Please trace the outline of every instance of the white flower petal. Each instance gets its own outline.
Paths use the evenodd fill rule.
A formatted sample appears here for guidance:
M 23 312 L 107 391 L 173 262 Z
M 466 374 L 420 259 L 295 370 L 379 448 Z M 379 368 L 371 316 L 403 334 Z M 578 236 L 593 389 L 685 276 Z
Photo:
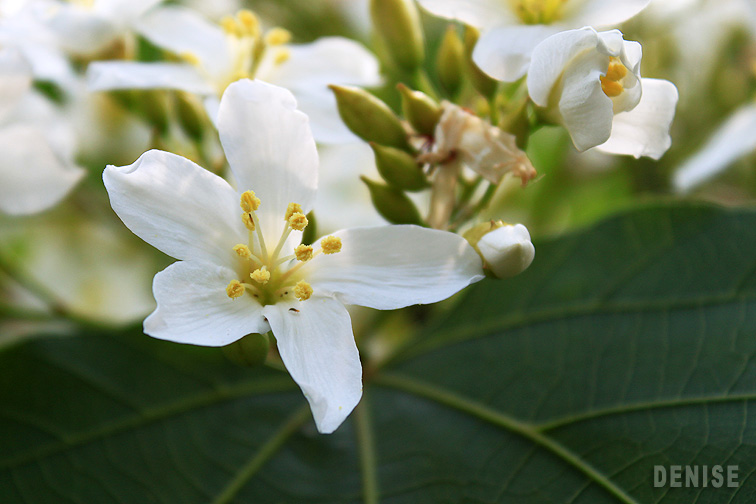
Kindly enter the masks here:
M 596 148 L 606 153 L 631 155 L 637 158 L 644 156 L 659 159 L 671 145 L 669 130 L 675 113 L 675 109 L 678 99 L 678 93 L 676 87 L 670 81 L 653 79 L 642 79 L 642 87 L 643 91 L 641 99 L 637 106 L 628 112 L 622 112 L 614 116 L 611 135 L 607 142 Z
M 524 25 L 520 26 L 502 26 L 483 33 L 477 43 L 473 52 L 473 60 L 482 70 L 494 78 L 506 82 L 516 81 L 527 73 L 531 60 L 531 56 L 535 48 L 542 42 L 559 31 L 559 27 L 542 25 Z
M 49 9 L 50 14 L 45 21 L 45 26 L 54 34 L 59 45 L 68 52 L 84 56 L 91 56 L 101 51 L 119 35 L 119 31 L 115 21 L 101 16 L 94 10 L 76 5 L 63 2 L 57 4 Z
M 169 63 L 151 63 L 129 62 L 94 62 L 89 65 L 87 73 L 87 80 L 88 88 L 93 91 L 124 89 L 175 89 L 200 94 L 211 94 L 215 91 L 193 66 L 187 64 Z
M 550 96 L 554 87 L 558 82 L 567 65 L 581 53 L 591 50 L 595 50 L 599 40 L 597 32 L 589 27 L 561 32 L 547 38 L 534 49 L 527 79 L 528 92 L 535 103 L 542 107 L 548 106 Z
M 350 317 L 346 309 L 338 300 L 322 297 L 315 297 L 303 302 L 296 301 L 265 306 L 263 312 L 276 338 L 280 355 L 288 371 L 301 388 L 310 405 L 319 432 L 326 434 L 331 433 L 339 427 L 360 400 L 362 392 L 362 371 L 358 352 L 353 336 Z
M 313 207 L 318 179 L 318 159 L 316 147 L 306 115 L 296 109 L 296 101 L 288 90 L 259 81 L 252 81 L 244 79 L 231 84 L 222 97 L 218 117 L 218 126 L 221 142 L 240 191 L 254 190 L 262 202 L 258 213 L 264 233 L 276 242 L 285 224 L 283 217 L 289 203 L 299 203 L 307 214 Z
M 318 144 L 332 145 L 337 144 L 358 143 L 359 138 L 346 127 L 339 114 L 335 97 L 332 91 L 325 86 L 319 89 L 293 91 L 299 110 L 306 114 L 309 119 L 313 137 Z
M 600 80 L 608 65 L 608 56 L 596 51 L 586 51 L 574 59 L 565 72 L 562 78 L 562 90 L 558 105 L 563 124 L 568 131 L 577 150 L 582 151 L 604 143 L 609 139 L 612 129 L 612 123 L 614 115 L 612 100 L 603 92 Z
M 152 150 L 145 153 L 132 165 L 120 167 L 108 166 L 103 173 L 103 178 L 110 197 L 111 206 L 129 229 L 142 239 L 176 259 L 206 261 L 231 267 L 237 262 L 232 249 L 236 244 L 247 242 L 247 233 L 241 222 L 238 193 L 232 189 L 226 181 L 182 157 L 162 151 Z
M 220 27 L 211 23 L 193 10 L 178 6 L 165 6 L 151 11 L 139 19 L 136 25 L 136 30 L 142 35 L 156 45 L 180 56 L 187 54 L 193 55 L 200 61 L 203 68 L 215 79 L 219 79 L 229 72 L 232 64 L 226 36 Z
M 751 152 L 756 151 L 756 104 L 750 104 L 742 107 L 721 125 L 701 150 L 676 170 L 673 180 L 675 189 L 679 192 L 687 192 L 721 172 L 736 160 Z
M 437 16 L 458 20 L 462 22 L 481 29 L 488 28 L 498 25 L 515 24 L 520 22 L 505 1 L 499 0 L 418 0 L 419 5 L 429 12 Z
M 340 37 L 326 37 L 309 44 L 293 45 L 286 47 L 290 57 L 272 72 L 270 76 L 262 76 L 263 80 L 286 88 L 295 92 L 300 89 L 320 88 L 332 84 L 345 84 L 370 87 L 379 85 L 381 81 L 379 63 L 375 56 L 362 45 L 354 41 Z M 274 49 L 271 54 L 275 55 Z
M 533 245 L 527 228 L 521 224 L 507 225 L 489 232 L 478 241 L 477 245 L 480 252 L 497 278 L 507 278 L 517 275 L 529 267 L 535 257 L 535 249 Z
M 395 309 L 411 305 L 433 303 L 447 298 L 470 284 L 483 278 L 481 258 L 466 240 L 456 234 L 409 225 L 349 229 L 333 233 L 342 239 L 342 251 L 336 254 L 320 256 L 313 260 L 312 271 L 308 278 L 316 293 L 325 292 L 335 295 L 346 304 L 354 304 L 379 309 Z
M 223 346 L 231 343 L 250 333 L 264 333 L 270 330 L 262 315 L 262 307 L 250 296 L 242 296 L 233 300 L 225 293 L 228 283 L 238 278 L 232 270 L 212 263 L 181 261 L 173 264 L 155 276 L 153 284 L 153 291 L 158 307 L 144 322 L 144 333 L 156 338 L 175 342 L 206 346 Z
M 153 7 L 159 4 L 163 0 L 95 0 L 94 9 L 105 18 L 113 20 L 122 25 L 126 25 L 133 22 Z
M 599 28 L 614 26 L 627 20 L 633 17 L 647 7 L 651 0 L 590 0 L 583 2 L 571 2 L 578 7 L 572 12 L 566 11 L 565 15 L 569 20 L 573 26 L 583 26 L 587 25 Z
M 0 198 L 0 210 L 10 214 L 30 214 L 42 211 L 56 204 L 75 186 L 85 173 L 81 168 L 66 163 L 54 153 L 44 134 L 35 127 L 24 125 L 13 125 L 0 130 Z
M 17 106 L 20 100 L 31 88 L 32 80 L 31 68 L 20 52 L 15 49 L 9 48 L 0 51 L 0 120 L 2 120 L 11 110 Z

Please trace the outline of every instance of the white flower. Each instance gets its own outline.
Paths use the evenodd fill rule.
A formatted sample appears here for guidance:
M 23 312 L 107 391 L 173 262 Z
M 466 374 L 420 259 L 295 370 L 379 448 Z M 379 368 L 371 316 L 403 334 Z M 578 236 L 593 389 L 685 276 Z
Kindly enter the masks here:
M 521 224 L 512 225 L 500 221 L 491 221 L 476 225 L 465 232 L 464 236 L 482 257 L 484 261 L 484 267 L 489 270 L 497 278 L 508 278 L 519 274 L 529 267 L 535 257 L 535 249 L 533 245 L 527 228 Z
M 722 124 L 702 149 L 675 171 L 673 179 L 673 185 L 678 192 L 687 192 L 721 172 L 738 159 L 756 150 L 756 104 L 750 104 L 740 108 Z
M 242 80 L 229 86 L 221 101 L 218 119 L 220 139 L 240 190 L 182 157 L 159 151 L 149 151 L 128 167 L 107 166 L 103 177 L 115 212 L 136 235 L 179 261 L 155 276 L 153 289 L 159 308 L 144 321 L 145 332 L 153 337 L 184 343 L 212 346 L 227 345 L 250 333 L 264 333 L 272 329 L 285 365 L 308 399 L 319 430 L 328 434 L 338 427 L 361 397 L 361 367 L 345 303 L 381 309 L 393 309 L 413 304 L 437 302 L 483 277 L 481 259 L 464 239 L 456 235 L 412 226 L 392 226 L 343 230 L 309 245 L 299 245 L 306 219 L 316 196 L 318 158 L 306 115 L 296 110 L 296 102 L 289 91 L 258 81 Z
M 517 80 L 527 72 L 531 53 L 538 44 L 555 33 L 588 25 L 600 28 L 609 28 L 635 16 L 647 6 L 650 0 L 418 0 L 420 5 L 435 15 L 456 19 L 484 31 L 474 50 L 473 59 L 480 68 L 497 79 L 508 82 Z
M 73 162 L 75 139 L 62 114 L 52 104 L 31 89 L 32 69 L 18 50 L 5 49 L 0 52 L 0 153 L 0 211 L 15 215 L 30 214 L 40 212 L 57 204 L 82 178 L 85 172 Z
M 211 119 L 215 120 L 220 96 L 230 83 L 242 78 L 255 78 L 287 88 L 295 95 L 301 108 L 311 119 L 316 141 L 324 143 L 341 143 L 356 139 L 341 122 L 332 92 L 327 88 L 329 84 L 377 85 L 380 81 L 378 61 L 359 43 L 337 37 L 323 38 L 311 44 L 289 45 L 289 33 L 277 27 L 263 33 L 258 19 L 251 11 L 241 11 L 236 18 L 224 18 L 222 27 L 211 23 L 192 11 L 177 6 L 155 9 L 140 20 L 137 30 L 155 44 L 184 58 L 184 63 L 97 62 L 89 66 L 90 89 L 95 90 L 164 88 L 184 90 L 205 97 L 205 106 Z
M 586 27 L 581 29 L 562 32 L 550 37 L 536 47 L 527 79 L 528 91 L 533 102 L 546 109 L 546 113 L 556 122 L 563 124 L 568 131 L 576 148 L 581 151 L 594 147 L 609 153 L 651 157 L 657 160 L 670 146 L 669 130 L 678 98 L 676 87 L 667 81 L 640 78 L 641 47 L 639 43 L 624 41 L 620 31 L 597 32 L 592 28 Z

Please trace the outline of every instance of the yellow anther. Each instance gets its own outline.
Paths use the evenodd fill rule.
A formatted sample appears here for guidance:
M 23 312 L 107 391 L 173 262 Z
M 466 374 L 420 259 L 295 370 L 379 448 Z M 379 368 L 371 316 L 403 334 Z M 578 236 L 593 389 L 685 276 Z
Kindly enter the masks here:
M 289 60 L 291 56 L 291 51 L 285 48 L 280 48 L 276 53 L 274 60 L 275 65 L 279 65 Z
M 333 236 L 329 236 L 321 239 L 321 248 L 324 254 L 332 254 L 340 252 L 342 248 L 342 243 L 341 238 Z
M 311 260 L 313 256 L 313 246 L 301 244 L 295 248 L 295 255 L 297 260 L 304 262 Z
M 220 25 L 226 34 L 237 37 L 241 34 L 240 33 L 239 26 L 234 18 L 230 16 L 226 16 L 221 19 Z
M 285 215 L 284 220 L 288 221 L 295 213 L 304 213 L 302 209 L 301 205 L 300 205 L 296 203 L 289 203 Z
M 250 250 L 247 245 L 241 244 L 239 244 L 235 246 L 234 245 L 233 249 L 237 254 L 240 257 L 245 259 L 249 259 L 252 255 Z
M 295 230 L 300 231 L 304 230 L 308 224 L 308 218 L 302 213 L 298 212 L 291 215 L 288 220 L 288 223 L 291 228 Z
M 180 54 L 181 59 L 182 59 L 188 63 L 195 66 L 199 66 L 200 65 L 200 61 L 199 57 L 195 54 L 191 52 L 185 52 Z
M 250 274 L 251 279 L 261 284 L 266 284 L 270 280 L 271 274 L 264 266 L 262 269 L 257 269 Z
M 251 212 L 256 211 L 259 207 L 261 203 L 260 199 L 256 197 L 255 193 L 250 190 L 244 192 L 241 196 L 241 208 L 246 212 Z
M 239 23 L 243 29 L 245 35 L 249 35 L 256 36 L 259 32 L 259 26 L 260 24 L 259 19 L 256 14 L 249 10 L 243 9 L 238 12 L 237 17 Z
M 233 280 L 227 285 L 226 292 L 229 298 L 236 298 L 241 297 L 244 293 L 245 289 L 241 282 L 237 280 Z
M 242 214 L 242 220 L 246 228 L 250 231 L 255 231 L 256 227 L 253 219 L 250 213 L 246 212 Z
M 300 301 L 304 301 L 310 298 L 313 293 L 313 289 L 311 285 L 307 282 L 301 279 L 295 286 L 293 290 L 294 294 Z
M 626 76 L 628 71 L 626 67 L 620 62 L 611 61 L 609 65 L 606 74 L 605 78 L 611 81 L 618 81 L 622 79 Z M 613 61 L 616 58 L 612 58 Z
M 624 90 L 622 84 L 616 81 L 610 80 L 602 76 L 600 78 L 603 92 L 609 97 L 616 97 L 620 95 Z
M 291 41 L 292 37 L 291 33 L 287 30 L 279 27 L 276 27 L 269 30 L 265 35 L 265 43 L 268 45 L 280 45 L 289 43 Z

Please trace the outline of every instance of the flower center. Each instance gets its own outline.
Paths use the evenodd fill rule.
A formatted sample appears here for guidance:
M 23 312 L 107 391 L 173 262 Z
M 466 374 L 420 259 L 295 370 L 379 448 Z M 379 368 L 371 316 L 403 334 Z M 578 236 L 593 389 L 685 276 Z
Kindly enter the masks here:
M 318 251 L 311 245 L 300 244 L 293 249 L 292 254 L 281 256 L 292 231 L 302 231 L 308 226 L 308 221 L 299 204 L 290 202 L 284 216 L 286 225 L 275 248 L 271 249 L 266 245 L 256 212 L 262 203 L 253 191 L 246 191 L 241 195 L 242 221 L 248 231 L 248 244 L 236 244 L 233 248 L 241 262 L 242 279 L 232 280 L 226 288 L 227 295 L 233 299 L 249 294 L 263 305 L 274 304 L 279 301 L 295 297 L 301 301 L 309 299 L 313 294 L 313 288 L 304 278 L 304 267 L 321 254 L 332 254 L 340 252 L 342 247 L 341 238 L 329 236 L 322 239 Z
M 550 24 L 558 20 L 562 17 L 562 12 L 563 6 L 570 0 L 508 0 L 512 8 L 524 24 Z
M 245 78 L 254 79 L 260 71 L 268 71 L 288 60 L 291 52 L 285 46 L 291 39 L 291 33 L 282 28 L 275 27 L 263 33 L 260 21 L 256 14 L 246 9 L 238 12 L 235 17 L 229 16 L 222 19 L 220 24 L 226 35 L 228 47 L 232 62 L 229 72 L 216 83 L 219 95 L 233 82 Z M 194 53 L 185 53 L 180 56 L 186 61 L 198 67 L 202 68 L 202 63 Z
M 610 98 L 617 97 L 624 91 L 624 87 L 621 81 L 627 75 L 628 71 L 626 67 L 622 63 L 618 57 L 611 57 L 607 71 L 605 76 L 600 77 L 603 92 Z

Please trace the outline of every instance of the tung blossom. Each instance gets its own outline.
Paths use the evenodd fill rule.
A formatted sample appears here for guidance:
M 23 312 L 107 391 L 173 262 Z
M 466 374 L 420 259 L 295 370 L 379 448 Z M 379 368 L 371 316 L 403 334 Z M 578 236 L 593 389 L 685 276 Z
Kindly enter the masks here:
M 307 117 L 296 109 L 296 102 L 289 91 L 258 81 L 241 80 L 229 86 L 221 101 L 218 116 L 219 136 L 239 189 L 184 158 L 162 151 L 149 151 L 128 167 L 107 166 L 103 176 L 115 212 L 134 233 L 165 253 L 180 260 L 155 276 L 153 288 L 158 307 L 144 322 L 144 330 L 150 336 L 176 342 L 210 346 L 225 346 L 251 333 L 274 332 L 282 360 L 308 400 L 319 431 L 328 434 L 337 428 L 361 398 L 361 366 L 346 305 L 353 304 L 380 309 L 394 309 L 414 304 L 438 302 L 483 277 L 481 259 L 464 239 L 454 234 L 412 226 L 389 226 L 341 230 L 310 245 L 299 243 L 316 195 L 318 158 Z
M 435 15 L 459 20 L 484 31 L 475 48 L 473 58 L 477 65 L 496 79 L 508 82 L 517 80 L 526 74 L 530 61 L 531 53 L 538 44 L 550 36 L 562 31 L 578 28 L 586 25 L 601 28 L 610 28 L 629 19 L 639 13 L 649 4 L 649 0 L 435 0 L 418 0 L 421 6 Z
M 88 71 L 90 90 L 136 89 L 175 89 L 194 93 L 204 98 L 205 107 L 211 119 L 215 121 L 220 97 L 230 83 L 243 78 L 258 79 L 287 88 L 294 94 L 301 108 L 311 119 L 316 141 L 323 143 L 344 143 L 355 139 L 339 118 L 334 97 L 327 86 L 331 84 L 346 84 L 373 86 L 380 83 L 379 66 L 374 56 L 358 43 L 339 37 L 328 37 L 309 44 L 291 45 L 289 32 L 277 27 L 263 33 L 258 17 L 244 9 L 235 18 L 225 17 L 220 26 L 211 23 L 193 11 L 179 6 L 168 6 L 156 9 L 141 18 L 136 27 L 138 32 L 158 46 L 172 52 L 185 61 L 180 63 L 98 62 L 91 64 Z
M 544 109 L 547 116 L 567 129 L 576 148 L 581 151 L 594 147 L 607 153 L 660 158 L 670 146 L 669 128 L 673 119 L 678 98 L 677 88 L 669 81 L 641 78 L 640 67 L 642 53 L 640 43 L 624 41 L 620 31 L 598 32 L 591 27 L 567 31 L 551 36 L 536 47 L 527 79 L 528 91 L 533 102 Z

